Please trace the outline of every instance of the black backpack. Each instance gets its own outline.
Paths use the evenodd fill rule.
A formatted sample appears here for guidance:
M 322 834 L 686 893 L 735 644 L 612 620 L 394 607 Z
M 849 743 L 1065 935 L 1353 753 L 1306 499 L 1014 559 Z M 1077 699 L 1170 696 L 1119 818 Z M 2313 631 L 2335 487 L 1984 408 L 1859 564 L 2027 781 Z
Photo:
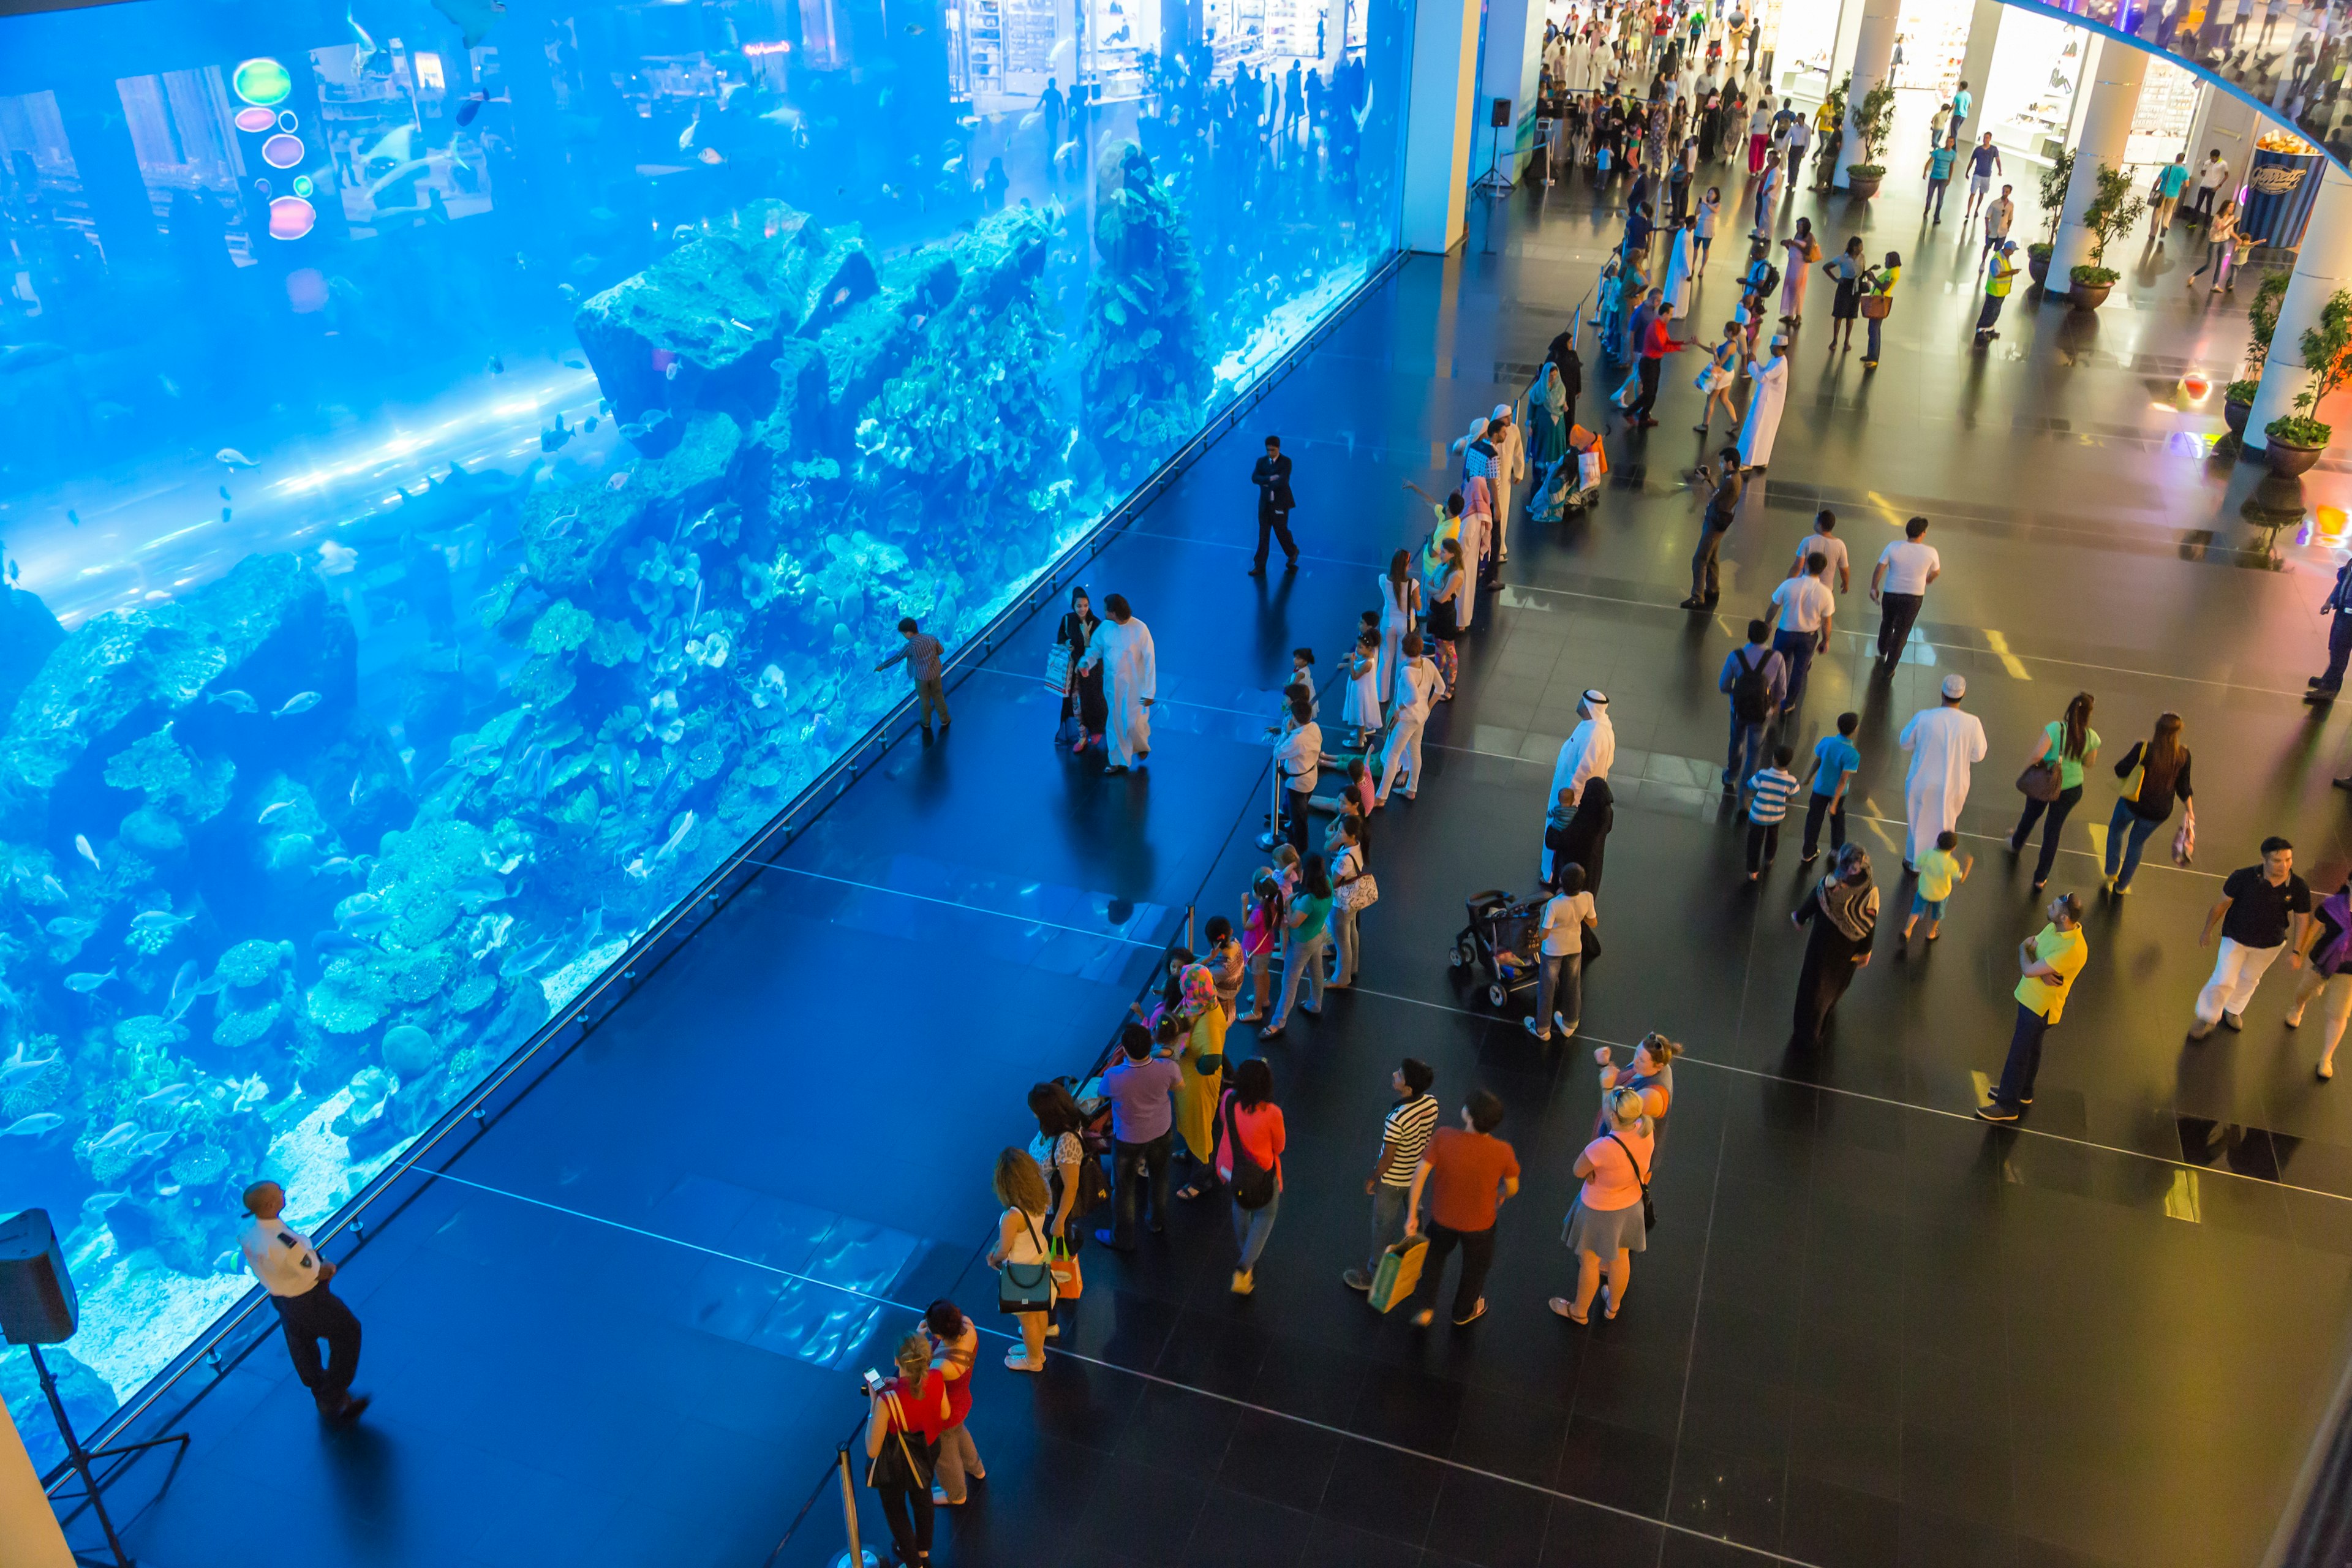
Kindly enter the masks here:
M 1741 670 L 1733 682 L 1731 696 L 1734 715 L 1744 723 L 1759 723 L 1767 718 L 1769 710 L 1769 686 L 1764 668 L 1770 656 L 1751 665 L 1745 657 L 1747 650 L 1743 648 L 1740 652 Z

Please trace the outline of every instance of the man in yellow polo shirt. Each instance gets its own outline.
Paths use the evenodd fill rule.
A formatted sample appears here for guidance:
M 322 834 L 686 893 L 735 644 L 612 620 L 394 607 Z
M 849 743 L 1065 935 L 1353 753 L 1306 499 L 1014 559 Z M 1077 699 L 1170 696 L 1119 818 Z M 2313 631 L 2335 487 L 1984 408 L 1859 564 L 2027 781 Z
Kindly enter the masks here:
M 1990 1122 L 2016 1122 L 2022 1107 L 2031 1105 L 2046 1033 L 2060 1021 L 2070 988 L 2087 960 L 2087 942 L 2080 929 L 2081 903 L 2074 894 L 2062 892 L 2046 906 L 2050 921 L 2034 938 L 2021 944 L 2018 953 L 2022 976 L 2014 993 L 2019 1007 L 2015 1030 L 2001 1076 L 1989 1103 L 1977 1109 L 1977 1116 Z

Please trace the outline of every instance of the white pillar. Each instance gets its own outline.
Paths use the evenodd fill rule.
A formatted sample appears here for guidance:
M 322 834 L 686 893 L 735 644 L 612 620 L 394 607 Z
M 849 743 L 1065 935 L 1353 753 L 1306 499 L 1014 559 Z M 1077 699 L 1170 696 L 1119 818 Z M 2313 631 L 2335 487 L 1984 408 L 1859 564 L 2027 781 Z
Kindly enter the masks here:
M 1516 180 L 1523 164 L 1522 152 L 1531 147 L 1541 59 L 1546 7 L 1544 0 L 1488 0 L 1485 58 L 1478 112 L 1474 116 L 1474 129 L 1486 126 L 1486 100 L 1507 99 L 1513 106 L 1514 125 L 1504 133 L 1501 143 L 1503 171 Z M 1475 150 L 1479 168 L 1484 171 L 1493 132 L 1489 130 L 1480 136 Z
M 2044 286 L 2045 295 L 2063 295 L 2071 291 L 2071 268 L 2090 262 L 2095 237 L 2080 220 L 2098 192 L 2097 172 L 2103 164 L 2121 169 L 2144 76 L 2147 55 L 2137 47 L 2103 42 L 2088 71 L 2090 93 Z
M 2204 163 L 2209 153 L 2218 149 L 2231 173 L 2225 184 L 2222 194 L 2233 196 L 2243 184 L 2255 150 L 2255 142 L 2266 124 L 2255 107 L 2231 94 L 2209 84 L 2202 88 L 2206 101 L 2200 110 L 2188 153 L 2188 165 L 2193 173 Z
M 1969 120 L 1962 132 L 1969 144 L 1975 144 L 1988 127 L 1987 90 L 1996 52 L 2002 14 L 2006 7 L 1998 0 L 1975 0 L 1958 77 L 1972 97 Z
M 1828 79 L 1824 87 L 1824 97 L 1835 89 L 1839 79 L 1853 59 L 1864 6 L 1864 0 L 1841 0 L 1836 27 L 1828 54 Z
M 1865 0 L 1856 34 L 1844 137 L 1832 177 L 1832 189 L 1849 188 L 1848 164 L 1863 162 L 1863 142 L 1857 121 L 1862 104 L 1868 93 L 1888 77 L 1899 16 L 1899 0 Z
M 2274 418 L 2297 413 L 2294 401 L 2314 380 L 2304 362 L 2299 340 L 2305 330 L 2317 326 L 2324 305 L 2338 290 L 2352 286 L 2352 184 L 2331 160 L 2323 166 L 2323 180 L 2278 316 L 2276 328 L 2244 433 L 2245 445 L 2258 451 L 2266 447 L 2264 426 Z
M 1475 59 L 1480 11 L 1463 0 L 1423 0 L 1414 6 L 1413 41 L 1402 210 L 1402 232 L 1406 250 L 1442 255 L 1462 242 L 1465 229 L 1466 192 L 1474 121 Z

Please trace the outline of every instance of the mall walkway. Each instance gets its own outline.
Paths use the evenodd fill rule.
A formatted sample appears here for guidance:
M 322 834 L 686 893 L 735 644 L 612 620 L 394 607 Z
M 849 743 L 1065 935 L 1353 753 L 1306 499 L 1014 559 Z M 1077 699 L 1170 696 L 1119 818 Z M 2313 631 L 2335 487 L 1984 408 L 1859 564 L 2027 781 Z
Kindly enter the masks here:
M 1732 535 L 1720 616 L 1678 611 L 1697 513 L 1688 363 L 1646 445 L 1612 436 L 1617 479 L 1591 519 L 1516 531 L 1507 587 L 1465 645 L 1463 696 L 1433 723 L 1431 786 L 1379 819 L 1361 987 L 1266 1048 L 1292 1132 L 1286 1197 L 1252 1300 L 1232 1298 L 1224 1212 L 1192 1210 L 1128 1260 L 1088 1252 L 1088 1289 L 1040 1379 L 982 1360 L 973 1429 L 990 1472 L 942 1542 L 941 1564 L 1536 1565 L 1758 1563 L 2215 1568 L 2257 1562 L 2339 1369 L 2352 1285 L 2352 1084 L 2316 1085 L 2274 977 L 2238 1033 L 2183 1043 L 2215 879 L 2282 831 L 2308 868 L 2346 866 L 2346 716 L 2305 710 L 2331 553 L 2241 522 L 2256 474 L 2208 456 L 2220 409 L 2166 403 L 2187 365 L 2226 379 L 2243 315 L 2179 292 L 2182 255 L 2150 260 L 2094 320 L 2015 300 L 1995 353 L 1969 354 L 1974 240 L 1918 227 L 1915 187 L 1896 178 L 1866 221 L 1911 263 L 1883 366 L 1869 378 L 1807 326 L 1770 478 Z M 782 1562 L 824 1563 L 841 1545 L 826 1458 L 862 1415 L 856 1380 L 931 1297 L 951 1291 L 992 1327 L 990 1159 L 1030 1132 L 1021 1097 L 1032 1079 L 1087 1064 L 1192 906 L 1236 906 L 1264 788 L 1261 730 L 1294 644 L 1335 656 L 1390 551 L 1421 527 L 1401 481 L 1433 483 L 1469 416 L 1517 393 L 1615 234 L 1580 192 L 1530 198 L 1455 258 L 1410 261 L 1264 407 L 1087 570 L 1090 589 L 1126 592 L 1158 638 L 1163 705 L 1150 771 L 1111 780 L 1052 751 L 1039 621 L 956 690 L 950 736 L 897 747 L 760 884 L 593 1037 L 352 1257 L 338 1284 L 368 1324 L 368 1420 L 323 1435 L 273 1345 L 239 1364 L 190 1416 L 194 1455 L 131 1530 L 143 1564 L 758 1564 L 814 1497 Z M 1961 824 L 1979 861 L 1934 950 L 1898 956 L 1890 928 L 1818 1053 L 1786 1047 L 1798 953 L 1794 849 L 1751 891 L 1720 796 L 1721 658 L 1824 502 L 1864 563 L 1914 510 L 1931 516 L 1946 568 L 1898 675 L 1865 680 L 1874 616 L 1856 583 L 1793 733 L 1805 745 L 1848 706 L 1864 713 L 1858 836 L 1890 873 L 1901 812 L 1896 728 L 1956 668 L 1993 740 Z M 1656 1185 L 1661 1224 L 1618 1321 L 1578 1331 L 1543 1307 L 1570 1277 L 1557 1231 L 1595 1098 L 1588 1045 L 1544 1048 L 1450 980 L 1444 959 L 1468 891 L 1528 886 L 1550 761 L 1585 686 L 1612 696 L 1620 809 L 1600 902 L 1609 951 L 1588 980 L 1587 1036 L 1623 1043 L 1656 1027 L 1688 1044 Z M 2198 753 L 2198 864 L 2149 867 L 2126 905 L 2093 902 L 2090 959 L 2021 1131 L 1988 1130 L 1969 1110 L 2007 1042 L 2013 947 L 2040 920 L 2002 847 L 2029 736 L 2084 687 L 2113 756 L 2169 707 Z M 1406 1052 L 1433 1063 L 1445 1101 L 1491 1087 L 1527 1171 L 1476 1328 L 1417 1332 L 1348 1292 L 1389 1069 Z M 1247 578 L 1249 458 L 1269 430 L 1297 457 L 1304 565 L 1295 577 Z M 2056 884 L 2091 893 L 2104 780 L 2075 816 Z M 1699 319 L 1726 313 L 1731 258 L 1717 257 Z

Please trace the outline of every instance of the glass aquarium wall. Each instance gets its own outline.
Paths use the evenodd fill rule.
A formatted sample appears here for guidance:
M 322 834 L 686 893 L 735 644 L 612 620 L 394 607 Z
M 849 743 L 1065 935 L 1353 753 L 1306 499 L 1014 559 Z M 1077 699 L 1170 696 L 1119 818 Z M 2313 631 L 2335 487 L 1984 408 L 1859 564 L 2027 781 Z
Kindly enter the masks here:
M 78 1421 L 102 1418 L 249 1287 L 234 1244 L 244 1184 L 280 1179 L 300 1222 L 332 1213 L 906 692 L 904 672 L 871 675 L 907 615 L 952 646 L 987 619 L 1392 250 L 1408 0 L 684 0 L 507 6 L 486 0 L 150 0 L 0 21 L 0 1207 L 46 1206 L 64 1234 L 84 1303 L 81 1332 L 55 1360 Z M 59 1451 L 22 1353 L 0 1361 L 0 1392 L 46 1461 Z

